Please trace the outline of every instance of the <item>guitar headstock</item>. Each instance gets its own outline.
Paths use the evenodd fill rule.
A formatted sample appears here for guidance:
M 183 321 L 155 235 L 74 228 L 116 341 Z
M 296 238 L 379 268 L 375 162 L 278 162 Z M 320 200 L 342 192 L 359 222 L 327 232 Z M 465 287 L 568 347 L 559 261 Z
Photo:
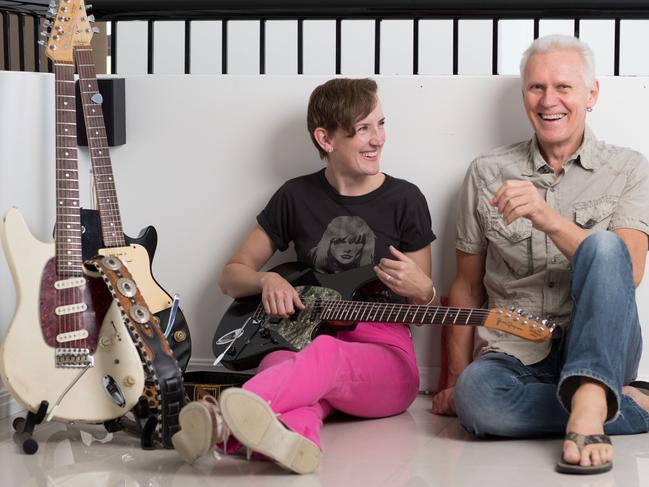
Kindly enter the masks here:
M 79 13 L 79 4 L 80 0 L 52 0 L 48 14 L 50 20 L 46 21 L 45 25 L 49 30 L 49 36 L 45 44 L 47 57 L 56 63 L 71 63 L 74 61 L 73 48 L 73 36 L 75 32 Z M 41 35 L 48 35 L 48 32 L 42 32 Z
M 497 307 L 489 310 L 488 315 L 484 323 L 485 328 L 493 329 L 505 332 L 533 342 L 543 342 L 550 339 L 555 328 L 555 324 L 540 318 L 532 318 L 532 315 L 526 314 L 520 309 Z
M 90 45 L 95 29 L 91 27 L 90 23 L 95 21 L 93 15 L 87 15 L 86 7 L 84 0 L 78 0 L 79 8 L 78 6 L 79 13 L 73 42 L 74 46 L 85 45 Z

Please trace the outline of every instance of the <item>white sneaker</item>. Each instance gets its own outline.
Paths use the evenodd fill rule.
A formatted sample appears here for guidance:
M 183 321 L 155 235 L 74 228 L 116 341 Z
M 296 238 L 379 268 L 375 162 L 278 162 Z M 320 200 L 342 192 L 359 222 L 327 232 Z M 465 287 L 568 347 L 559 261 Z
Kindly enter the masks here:
M 262 398 L 251 392 L 240 388 L 228 388 L 221 393 L 219 399 L 223 418 L 233 436 L 249 449 L 267 456 L 285 468 L 294 472 L 302 474 L 313 472 L 318 466 L 320 458 L 320 450 L 318 446 L 303 436 L 285 427 L 278 419 L 268 404 Z
M 230 433 L 222 417 L 218 401 L 212 395 L 206 395 L 203 399 L 189 403 L 180 411 L 179 420 L 181 430 L 172 436 L 172 442 L 174 447 L 187 463 L 193 463 L 197 458 L 210 452 L 216 443 L 227 443 Z

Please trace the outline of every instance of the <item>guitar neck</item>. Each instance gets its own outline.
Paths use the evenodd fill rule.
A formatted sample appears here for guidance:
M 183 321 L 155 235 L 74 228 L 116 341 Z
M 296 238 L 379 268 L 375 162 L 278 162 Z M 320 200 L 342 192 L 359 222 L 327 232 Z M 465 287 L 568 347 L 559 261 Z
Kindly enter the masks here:
M 452 325 L 483 326 L 489 315 L 489 311 L 481 309 L 418 305 L 337 300 L 323 302 L 321 316 L 323 320 L 335 322 L 409 323 L 419 325 Z
M 105 126 L 101 103 L 102 99 L 99 93 L 95 66 L 90 45 L 78 45 L 74 50 L 79 79 L 81 98 L 92 167 L 98 209 L 102 228 L 103 244 L 107 247 L 120 247 L 125 245 L 125 239 L 122 225 Z
M 79 188 L 76 134 L 76 111 L 74 81 L 74 65 L 70 63 L 58 62 L 54 64 L 55 83 L 56 157 L 56 236 L 55 240 L 57 272 L 61 276 L 77 276 L 82 275 L 81 230 L 79 199 Z

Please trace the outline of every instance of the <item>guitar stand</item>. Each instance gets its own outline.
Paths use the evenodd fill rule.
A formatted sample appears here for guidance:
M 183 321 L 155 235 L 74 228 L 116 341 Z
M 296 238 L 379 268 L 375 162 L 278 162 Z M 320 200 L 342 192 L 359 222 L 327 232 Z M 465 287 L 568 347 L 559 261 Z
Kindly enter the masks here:
M 35 426 L 41 423 L 45 418 L 49 405 L 48 401 L 43 400 L 40 404 L 37 413 L 28 412 L 26 418 L 18 417 L 14 419 L 12 426 L 15 432 L 14 438 L 22 445 L 23 452 L 30 455 L 36 453 L 39 447 L 38 442 L 32 437 Z
M 141 441 L 141 448 L 144 450 L 151 450 L 156 448 L 153 440 L 153 436 L 158 421 L 155 415 L 150 411 L 147 398 L 145 396 L 141 396 L 138 402 L 131 411 L 134 419 L 127 418 L 126 416 L 103 423 L 105 428 L 109 432 L 115 432 L 123 430 L 140 437 Z

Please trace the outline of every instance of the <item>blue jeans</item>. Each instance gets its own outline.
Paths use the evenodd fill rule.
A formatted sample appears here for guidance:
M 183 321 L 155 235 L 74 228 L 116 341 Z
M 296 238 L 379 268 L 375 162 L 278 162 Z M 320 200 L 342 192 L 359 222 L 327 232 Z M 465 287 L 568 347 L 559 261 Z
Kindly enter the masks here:
M 608 415 L 604 430 L 608 434 L 629 434 L 649 431 L 649 413 L 640 407 L 629 397 L 621 393 L 621 387 L 635 379 L 642 350 L 642 339 L 636 308 L 631 261 L 625 243 L 612 232 L 598 232 L 584 240 L 573 257 L 571 291 L 574 303 L 571 321 L 563 341 L 555 340 L 549 356 L 540 362 L 526 366 L 512 356 L 497 352 L 488 353 L 472 362 L 460 376 L 454 392 L 454 401 L 460 421 L 465 429 L 477 436 L 528 437 L 565 433 L 572 397 L 582 377 L 594 378 L 608 388 Z

